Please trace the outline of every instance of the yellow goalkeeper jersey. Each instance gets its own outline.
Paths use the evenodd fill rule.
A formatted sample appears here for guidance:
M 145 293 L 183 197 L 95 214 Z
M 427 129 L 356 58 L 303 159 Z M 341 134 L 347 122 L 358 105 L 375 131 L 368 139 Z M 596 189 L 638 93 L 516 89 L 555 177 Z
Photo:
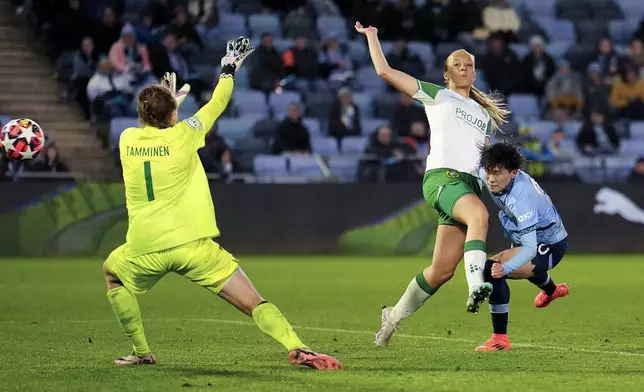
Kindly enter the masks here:
M 219 236 L 220 232 L 217 226 L 214 207 L 206 174 L 197 152 L 205 143 L 205 136 L 228 104 L 234 85 L 233 78 L 221 78 L 215 90 L 212 99 L 192 117 L 178 123 L 170 128 L 162 129 L 146 126 L 142 128 L 128 128 L 120 135 L 119 146 L 124 178 L 129 225 L 126 240 L 126 253 L 132 257 L 175 247 L 202 238 Z

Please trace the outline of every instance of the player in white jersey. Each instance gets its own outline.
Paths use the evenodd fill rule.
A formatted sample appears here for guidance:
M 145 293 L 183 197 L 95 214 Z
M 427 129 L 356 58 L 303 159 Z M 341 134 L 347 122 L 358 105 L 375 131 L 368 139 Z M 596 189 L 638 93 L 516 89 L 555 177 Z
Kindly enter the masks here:
M 500 101 L 486 95 L 473 87 L 475 76 L 474 57 L 463 49 L 452 52 L 445 63 L 444 76 L 446 87 L 421 81 L 403 72 L 393 69 L 388 65 L 377 37 L 377 29 L 371 26 L 365 28 L 358 21 L 354 28 L 367 37 L 371 59 L 379 76 L 400 91 L 416 99 L 424 105 L 431 130 L 430 147 L 423 184 L 423 193 L 426 201 L 438 212 L 439 220 L 432 264 L 412 279 L 406 291 L 394 307 L 385 307 L 382 311 L 382 325 L 376 336 L 376 345 L 387 346 L 392 335 L 402 320 L 410 316 L 451 277 L 463 256 L 469 290 L 467 312 L 477 313 L 481 304 L 488 299 L 492 291 L 492 285 L 483 281 L 483 271 L 486 260 L 486 240 L 488 224 L 488 212 L 480 199 L 481 185 L 477 178 L 478 162 L 480 151 L 492 130 L 505 121 L 509 113 Z

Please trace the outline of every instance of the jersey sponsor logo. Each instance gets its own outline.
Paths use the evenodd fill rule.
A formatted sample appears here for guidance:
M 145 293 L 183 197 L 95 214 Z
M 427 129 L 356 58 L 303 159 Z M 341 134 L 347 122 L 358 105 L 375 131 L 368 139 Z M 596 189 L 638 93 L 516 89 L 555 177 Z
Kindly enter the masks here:
M 126 146 L 126 156 L 141 157 L 161 157 L 170 155 L 169 148 L 168 146 L 139 147 L 133 146 Z
M 517 217 L 517 221 L 519 222 L 523 222 L 527 220 L 528 220 L 533 217 L 533 212 L 531 211 L 528 212 L 523 214 Z
M 200 120 L 196 117 L 192 117 L 187 119 L 186 118 L 185 122 L 191 129 L 198 130 L 203 130 L 203 126 Z
M 481 133 L 485 134 L 487 129 L 487 121 L 485 121 L 476 116 L 475 116 L 459 107 L 456 107 L 456 115 L 457 119 L 463 121 L 470 126 L 476 129 Z
M 594 207 L 594 213 L 597 214 L 619 215 L 624 219 L 630 222 L 635 223 L 644 224 L 644 210 L 623 194 L 610 188 L 604 187 L 599 190 L 595 197 L 597 203 Z
M 459 173 L 453 170 L 449 170 L 445 172 L 445 174 L 446 176 L 452 179 L 456 179 L 460 177 Z

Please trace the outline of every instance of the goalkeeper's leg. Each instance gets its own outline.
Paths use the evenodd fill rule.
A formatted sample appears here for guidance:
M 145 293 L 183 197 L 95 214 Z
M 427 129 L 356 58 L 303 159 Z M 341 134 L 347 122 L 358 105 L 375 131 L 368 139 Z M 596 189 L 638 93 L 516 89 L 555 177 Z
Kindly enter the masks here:
M 307 366 L 318 370 L 335 369 L 341 369 L 342 365 L 338 360 L 330 356 L 312 351 L 302 343 L 290 324 L 275 305 L 264 300 L 255 289 L 249 279 L 239 267 L 219 292 L 219 296 L 227 301 L 246 314 L 253 318 L 259 329 L 283 345 L 289 353 L 289 360 L 292 364 Z

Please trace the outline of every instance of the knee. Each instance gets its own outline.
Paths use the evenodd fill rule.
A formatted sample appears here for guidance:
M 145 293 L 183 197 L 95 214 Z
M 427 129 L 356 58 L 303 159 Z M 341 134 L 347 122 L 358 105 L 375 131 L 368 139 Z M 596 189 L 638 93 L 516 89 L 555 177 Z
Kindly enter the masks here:
M 433 263 L 428 269 L 424 275 L 430 286 L 435 288 L 439 287 L 450 280 L 454 275 L 454 269 L 437 268 Z
M 473 208 L 468 219 L 467 224 L 468 228 L 475 227 L 481 230 L 487 231 L 488 228 L 489 214 L 485 207 L 482 203 L 474 208 Z

